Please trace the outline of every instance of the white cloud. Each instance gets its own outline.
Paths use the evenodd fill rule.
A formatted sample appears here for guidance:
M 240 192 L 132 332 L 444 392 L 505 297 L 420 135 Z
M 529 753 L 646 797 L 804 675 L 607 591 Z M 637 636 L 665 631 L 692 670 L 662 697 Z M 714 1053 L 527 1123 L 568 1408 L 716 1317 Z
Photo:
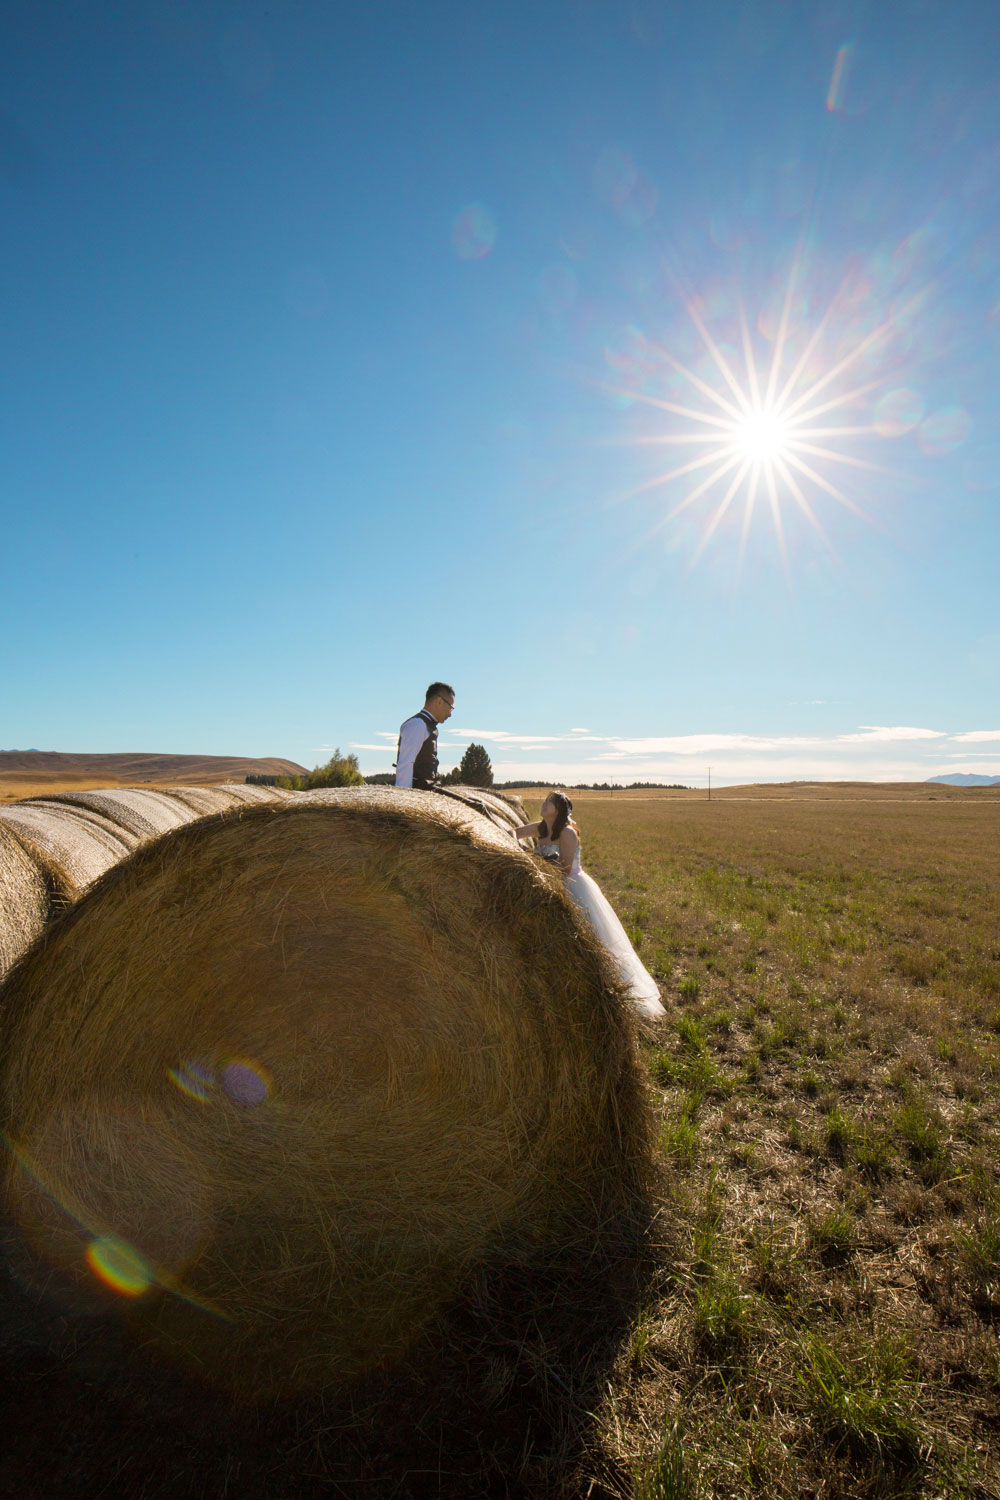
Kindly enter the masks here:
M 823 734 L 765 734 L 734 731 L 657 735 L 597 735 L 582 727 L 546 734 L 523 734 L 501 729 L 458 728 L 449 724 L 438 750 L 449 764 L 464 750 L 470 739 L 488 744 L 496 780 L 551 780 L 553 785 L 609 780 L 621 783 L 648 781 L 704 786 L 711 765 L 713 786 L 782 781 L 923 781 L 957 763 L 989 775 L 1000 745 L 1000 731 L 973 730 L 954 733 L 911 725 L 863 725 Z M 376 731 L 373 743 L 352 743 L 353 751 L 384 752 L 395 749 L 396 731 Z
M 617 758 L 623 755 L 671 754 L 702 756 L 709 753 L 746 749 L 760 751 L 786 747 L 810 747 L 826 743 L 814 737 L 796 736 L 763 737 L 740 734 L 703 734 L 669 737 L 627 738 L 609 738 L 607 742 L 613 747 L 611 751 L 592 758 L 596 759 Z
M 385 745 L 360 743 L 361 742 L 349 742 L 349 750 L 365 750 L 384 754 L 391 753 L 393 747 Z M 336 747 L 323 746 L 318 749 L 330 750 Z
M 575 730 L 567 734 L 532 735 L 500 730 L 485 730 L 474 728 L 460 728 L 451 731 L 481 741 L 488 741 L 497 743 L 532 744 L 542 744 L 568 742 L 572 739 L 573 743 L 580 742 L 582 736 L 601 741 L 604 737 L 590 735 L 587 731 Z
M 886 743 L 927 739 L 948 738 L 947 732 L 921 728 L 897 726 L 888 727 L 878 726 L 860 726 L 860 731 L 852 734 L 843 734 L 836 737 L 837 741 L 843 743 L 869 743 L 873 742 Z
M 455 728 L 453 732 L 481 741 L 488 741 L 501 742 L 515 740 L 519 741 L 524 737 L 515 735 L 508 731 L 484 730 L 476 728 Z M 534 736 L 533 739 L 537 742 L 542 742 L 555 737 L 547 736 Z

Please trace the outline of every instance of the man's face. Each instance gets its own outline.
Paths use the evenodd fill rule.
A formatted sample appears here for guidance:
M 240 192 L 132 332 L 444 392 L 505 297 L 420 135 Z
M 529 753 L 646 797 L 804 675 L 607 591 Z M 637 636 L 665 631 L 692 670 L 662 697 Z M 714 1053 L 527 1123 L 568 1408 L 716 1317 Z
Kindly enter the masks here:
M 431 710 L 438 722 L 443 722 L 451 717 L 454 707 L 454 696 L 441 694 L 435 697 L 431 704 Z

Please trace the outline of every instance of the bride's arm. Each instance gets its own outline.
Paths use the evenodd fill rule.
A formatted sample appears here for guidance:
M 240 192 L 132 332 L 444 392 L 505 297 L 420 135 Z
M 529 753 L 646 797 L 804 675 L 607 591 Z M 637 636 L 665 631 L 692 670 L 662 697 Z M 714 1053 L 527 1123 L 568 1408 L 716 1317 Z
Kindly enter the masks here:
M 541 825 L 538 821 L 526 824 L 512 830 L 514 837 L 518 840 L 537 837 Z
M 566 825 L 559 837 L 560 865 L 563 873 L 568 875 L 571 871 L 573 862 L 579 846 L 579 838 L 577 832 L 571 825 Z

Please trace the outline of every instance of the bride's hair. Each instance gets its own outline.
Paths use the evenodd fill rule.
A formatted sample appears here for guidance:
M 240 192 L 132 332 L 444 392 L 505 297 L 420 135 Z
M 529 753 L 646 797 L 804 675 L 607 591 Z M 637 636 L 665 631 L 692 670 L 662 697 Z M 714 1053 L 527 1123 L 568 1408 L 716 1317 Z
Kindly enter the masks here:
M 539 831 L 541 837 L 555 841 L 569 822 L 572 805 L 570 800 L 563 792 L 551 792 L 545 800 L 555 805 L 556 809 L 556 815 L 550 832 L 545 819 L 541 819 Z

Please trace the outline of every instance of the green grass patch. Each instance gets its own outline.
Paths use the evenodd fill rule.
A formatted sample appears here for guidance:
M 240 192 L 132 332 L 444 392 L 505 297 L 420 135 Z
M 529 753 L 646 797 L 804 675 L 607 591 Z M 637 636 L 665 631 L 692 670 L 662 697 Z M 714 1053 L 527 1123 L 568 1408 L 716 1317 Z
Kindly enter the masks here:
M 632 1483 L 632 1500 L 699 1500 L 700 1492 L 697 1469 L 686 1451 L 679 1426 L 675 1422 L 667 1429 L 652 1455 L 637 1466 Z
M 647 1056 L 659 1119 L 663 1193 L 651 1234 L 661 1256 L 641 1312 L 622 1337 L 618 1375 L 595 1401 L 607 1454 L 592 1457 L 580 1493 L 569 1482 L 563 1500 L 582 1500 L 594 1475 L 593 1497 L 698 1495 L 715 1500 L 795 1500 L 806 1494 L 834 1500 L 966 1500 L 1000 1493 L 1000 1454 L 990 1442 L 1000 1408 L 1000 1104 L 1000 952 L 994 916 L 1000 905 L 1000 798 L 892 801 L 893 790 L 853 801 L 833 789 L 795 801 L 784 792 L 738 800 L 581 799 L 578 814 L 588 852 L 605 837 L 609 898 L 643 937 L 674 1007 Z
M 809 1234 L 810 1242 L 825 1264 L 836 1264 L 845 1260 L 853 1248 L 855 1236 L 855 1223 L 851 1214 L 844 1209 L 833 1208 L 819 1216 L 810 1226 Z
M 918 1459 L 921 1447 L 921 1429 L 916 1413 L 917 1384 L 912 1375 L 913 1364 L 907 1344 L 897 1336 L 877 1334 L 868 1344 L 839 1352 L 825 1339 L 811 1333 L 802 1340 L 803 1363 L 796 1375 L 807 1402 L 807 1410 L 818 1434 L 837 1448 L 846 1447 L 855 1458 L 869 1459 L 887 1457 L 912 1463 Z
M 749 1336 L 748 1317 L 749 1300 L 741 1291 L 737 1279 L 728 1271 L 699 1284 L 695 1293 L 694 1336 L 697 1344 L 711 1356 L 730 1354 L 745 1344 Z

